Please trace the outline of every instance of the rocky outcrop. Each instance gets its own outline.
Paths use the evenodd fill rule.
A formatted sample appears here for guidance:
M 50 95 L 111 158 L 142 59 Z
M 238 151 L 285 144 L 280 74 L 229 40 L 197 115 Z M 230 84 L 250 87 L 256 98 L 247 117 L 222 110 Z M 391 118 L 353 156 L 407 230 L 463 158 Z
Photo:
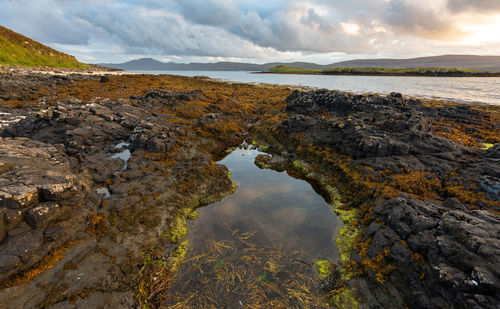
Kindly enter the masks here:
M 358 280 L 359 291 L 364 295 L 367 307 L 458 308 L 496 308 L 500 300 L 500 261 L 497 257 L 500 253 L 499 207 L 500 167 L 497 145 L 487 150 L 467 148 L 434 132 L 433 123 L 443 120 L 470 126 L 473 133 L 474 127 L 491 120 L 486 113 L 465 106 L 426 107 L 419 101 L 394 93 L 386 96 L 372 95 L 356 95 L 335 91 L 319 90 L 308 92 L 295 92 L 287 98 L 287 117 L 278 125 L 279 135 L 275 138 L 283 143 L 288 153 L 293 153 L 299 138 L 301 143 L 324 147 L 350 157 L 350 168 L 362 171 L 362 177 L 394 188 L 398 196 L 375 194 L 360 202 L 372 206 L 369 220 L 362 232 L 362 242 L 367 245 L 364 252 L 353 252 L 352 259 L 360 264 L 378 258 L 383 252 L 386 265 L 392 265 L 393 270 L 385 283 L 380 282 L 370 267 Z M 366 188 L 374 193 L 376 188 Z
M 70 160 L 64 152 L 62 145 L 51 145 L 24 138 L 0 138 L 0 206 L 0 282 L 12 275 L 26 269 L 38 262 L 52 250 L 81 235 L 86 214 L 97 206 L 92 201 L 92 194 L 89 189 L 89 183 L 83 177 L 73 174 L 70 169 Z
M 367 252 L 368 257 L 373 258 L 385 248 L 390 248 L 389 259 L 396 268 L 389 278 L 390 284 L 396 288 L 403 299 L 414 307 L 422 308 L 451 307 L 477 307 L 493 308 L 497 302 L 496 297 L 500 287 L 500 274 L 498 270 L 500 249 L 499 233 L 500 219 L 489 212 L 480 210 L 468 211 L 466 207 L 455 199 L 450 199 L 441 203 L 425 202 L 402 193 L 399 197 L 391 199 L 375 207 L 374 215 L 387 225 L 384 226 L 375 221 L 370 224 L 363 235 L 364 240 L 372 239 Z M 371 302 L 392 302 L 374 287 Z M 424 257 L 425 265 L 423 260 L 419 260 L 418 256 Z M 430 277 L 422 278 L 422 273 Z
M 396 155 L 415 155 L 436 152 L 454 152 L 458 146 L 445 139 L 430 134 L 432 120 L 422 111 L 420 103 L 416 100 L 403 98 L 400 94 L 394 93 L 388 96 L 356 95 L 340 92 L 321 90 L 302 94 L 295 92 L 287 99 L 287 112 L 294 115 L 282 123 L 280 127 L 282 133 L 305 132 L 314 137 L 314 142 L 320 145 L 334 147 L 342 153 L 355 157 L 384 157 Z M 323 112 L 328 112 L 330 116 L 315 117 Z
M 160 263 L 144 263 L 143 258 L 153 248 L 164 248 L 153 255 L 163 263 L 170 259 L 170 255 L 177 245 L 171 244 L 165 236 L 171 229 L 184 227 L 187 213 L 204 201 L 215 200 L 233 189 L 226 167 L 212 163 L 215 149 L 225 149 L 227 141 L 214 138 L 200 128 L 194 129 L 198 122 L 176 116 L 176 109 L 189 109 L 188 102 L 204 97 L 200 91 L 181 92 L 162 89 L 150 90 L 143 95 L 134 95 L 126 99 L 95 98 L 85 101 L 71 97 L 63 99 L 56 104 L 40 104 L 13 109 L 0 104 L 0 120 L 6 119 L 0 129 L 0 288 L 0 302 L 3 308 L 70 307 L 78 300 L 78 306 L 91 307 L 129 308 L 136 306 L 134 296 L 138 283 L 137 276 L 146 276 L 141 280 L 152 280 L 153 277 L 139 272 L 143 267 L 159 267 Z M 50 76 L 21 77 L 14 75 L 9 78 L 2 76 L 3 93 L 15 94 L 15 89 L 34 89 L 47 86 L 57 79 Z M 83 79 L 105 85 L 113 83 L 113 78 L 101 80 L 97 77 L 65 76 L 57 86 L 67 86 Z M 42 264 L 47 256 L 50 264 Z M 200 109 L 201 113 L 209 114 L 208 110 Z M 169 276 L 168 272 L 162 271 L 163 276 Z

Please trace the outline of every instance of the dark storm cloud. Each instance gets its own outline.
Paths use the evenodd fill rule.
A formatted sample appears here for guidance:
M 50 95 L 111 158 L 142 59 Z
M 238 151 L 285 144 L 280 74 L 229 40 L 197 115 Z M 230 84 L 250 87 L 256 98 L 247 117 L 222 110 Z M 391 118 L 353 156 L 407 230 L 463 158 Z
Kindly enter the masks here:
M 106 0 L 0 0 L 0 23 L 15 30 L 46 43 L 54 43 L 63 46 L 74 45 L 91 52 L 131 55 L 217 56 L 247 58 L 275 58 L 292 53 L 299 54 L 328 53 L 337 52 L 363 54 L 412 52 L 433 42 L 457 40 L 466 35 L 456 17 L 472 12 L 476 16 L 487 16 L 500 11 L 500 0 L 479 0 L 475 1 L 457 0 L 357 0 L 315 0 L 303 1 L 295 0 L 255 1 L 233 0 Z

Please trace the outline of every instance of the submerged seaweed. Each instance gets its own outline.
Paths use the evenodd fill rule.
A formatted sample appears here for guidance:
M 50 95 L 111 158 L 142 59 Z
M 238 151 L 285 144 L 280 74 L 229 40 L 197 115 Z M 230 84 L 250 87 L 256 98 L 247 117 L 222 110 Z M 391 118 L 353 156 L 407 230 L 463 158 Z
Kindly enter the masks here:
M 171 308 L 318 308 L 325 308 L 329 307 L 323 295 L 316 291 L 317 280 L 312 266 L 303 261 L 303 252 L 299 251 L 285 252 L 279 246 L 265 247 L 259 247 L 253 242 L 252 237 L 255 233 L 240 233 L 236 230 L 232 232 L 233 239 L 229 241 L 211 241 L 204 248 L 188 253 L 183 265 L 178 272 L 164 304 Z

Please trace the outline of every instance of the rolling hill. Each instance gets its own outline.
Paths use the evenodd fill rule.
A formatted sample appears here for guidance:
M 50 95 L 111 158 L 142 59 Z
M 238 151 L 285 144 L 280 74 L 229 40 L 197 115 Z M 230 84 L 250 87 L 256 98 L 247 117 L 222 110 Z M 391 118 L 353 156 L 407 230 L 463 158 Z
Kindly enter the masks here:
M 45 67 L 68 68 L 82 69 L 88 66 L 76 60 L 76 58 L 70 55 L 58 51 L 42 44 L 0 25 L 0 65 L 19 65 L 29 67 Z
M 118 68 L 125 70 L 171 70 L 214 71 L 265 71 L 273 67 L 280 65 L 284 65 L 307 69 L 322 69 L 327 66 L 304 62 L 282 63 L 278 62 L 274 63 L 261 64 L 237 62 L 198 63 L 187 63 L 163 62 L 150 58 L 141 58 L 118 64 L 108 63 L 100 63 L 101 66 Z
M 428 68 L 432 67 L 449 68 L 456 68 L 473 70 L 494 71 L 500 71 L 500 56 L 487 56 L 465 55 L 440 55 L 442 56 L 422 57 L 406 59 L 363 59 L 339 62 L 331 65 L 331 67 L 361 67 L 365 68 L 374 67 L 397 68 L 405 69 L 414 68 Z
M 312 63 L 302 62 L 285 63 L 279 62 L 260 64 L 237 62 L 197 63 L 178 63 L 170 62 L 166 63 L 150 58 L 144 58 L 117 64 L 105 63 L 100 65 L 107 67 L 119 68 L 125 70 L 183 70 L 216 71 L 220 70 L 235 71 L 266 71 L 272 68 L 280 65 L 293 68 L 315 70 L 323 70 L 333 68 L 351 67 L 354 68 L 370 68 L 375 67 L 407 69 L 412 68 L 457 68 L 469 70 L 496 71 L 500 71 L 500 56 L 451 55 L 444 55 L 440 56 L 412 58 L 408 59 L 363 59 L 339 62 L 326 65 L 321 65 Z

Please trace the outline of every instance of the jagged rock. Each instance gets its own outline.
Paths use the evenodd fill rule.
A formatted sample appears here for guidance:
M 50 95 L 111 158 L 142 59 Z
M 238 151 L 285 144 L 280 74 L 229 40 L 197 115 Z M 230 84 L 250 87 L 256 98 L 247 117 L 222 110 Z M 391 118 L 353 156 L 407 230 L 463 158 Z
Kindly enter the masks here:
M 69 170 L 69 160 L 61 148 L 24 138 L 0 138 L 0 161 L 11 164 L 11 168 L 0 174 L 0 182 L 2 186 L 0 190 L 0 235 L 3 240 L 0 244 L 0 267 L 2 271 L 0 275 L 0 280 L 4 280 L 9 276 L 27 268 L 39 261 L 53 248 L 62 245 L 78 231 L 78 225 L 82 231 L 84 229 L 80 222 L 84 219 L 72 216 L 73 212 L 78 211 L 82 216 L 83 201 L 87 186 L 80 182 L 79 178 Z M 62 237 L 56 239 L 48 237 L 43 237 L 46 229 L 57 222 L 65 222 L 75 228 Z
M 470 149 L 435 134 L 431 128 L 434 121 L 446 120 L 451 122 L 478 125 L 489 119 L 484 113 L 466 106 L 424 107 L 418 100 L 410 99 L 396 93 L 385 96 L 373 95 L 357 95 L 335 91 L 319 90 L 307 92 L 295 92 L 287 98 L 287 116 L 278 126 L 281 136 L 300 136 L 300 140 L 311 144 L 329 148 L 351 157 L 351 167 L 357 167 L 371 177 L 384 182 L 381 172 L 390 170 L 394 176 L 411 171 L 425 175 L 425 180 L 432 184 L 428 190 L 439 196 L 425 198 L 418 196 L 426 191 L 416 187 L 405 193 L 409 188 L 395 187 L 403 191 L 398 197 L 386 196 L 376 202 L 372 215 L 377 219 L 364 229 L 362 236 L 363 241 L 371 240 L 366 257 L 373 258 L 390 247 L 386 262 L 396 267 L 383 289 L 398 297 L 386 297 L 370 271 L 361 281 L 370 287 L 368 296 L 373 306 L 400 306 L 404 303 L 414 308 L 463 307 L 465 303 L 475 307 L 492 308 L 499 302 L 500 280 L 500 219 L 493 211 L 500 211 L 495 205 L 500 193 L 500 165 L 498 161 L 499 145 L 483 151 Z M 463 204 L 447 190 L 454 186 L 468 188 L 474 192 L 483 192 L 486 199 L 473 202 L 475 207 L 483 210 L 469 210 L 472 204 Z M 407 182 L 418 181 L 407 176 Z M 292 138 L 291 149 L 297 147 Z

